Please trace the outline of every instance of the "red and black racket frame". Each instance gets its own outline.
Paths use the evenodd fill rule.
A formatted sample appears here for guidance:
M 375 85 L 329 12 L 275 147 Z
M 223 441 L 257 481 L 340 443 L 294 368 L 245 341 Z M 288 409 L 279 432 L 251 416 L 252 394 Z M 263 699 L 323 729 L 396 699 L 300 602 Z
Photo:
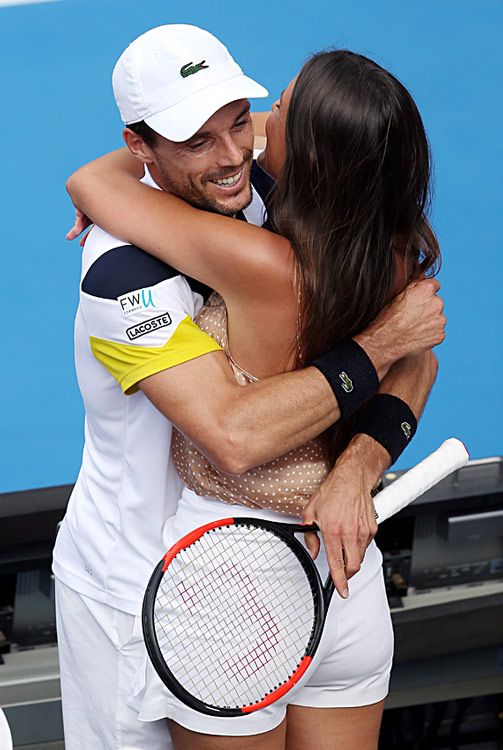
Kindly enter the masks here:
M 285 695 L 301 678 L 311 663 L 320 642 L 326 615 L 334 589 L 330 574 L 324 586 L 317 569 L 306 549 L 294 534 L 320 531 L 316 525 L 309 525 L 278 523 L 256 518 L 238 517 L 221 519 L 199 527 L 174 544 L 154 569 L 144 596 L 142 611 L 142 621 L 144 640 L 149 657 L 157 673 L 164 684 L 178 699 L 191 708 L 210 716 L 235 717 L 250 714 L 273 703 Z M 231 525 L 262 528 L 282 539 L 296 556 L 304 571 L 309 582 L 313 598 L 314 616 L 312 632 L 304 654 L 296 668 L 287 681 L 271 690 L 263 699 L 247 706 L 237 707 L 219 707 L 202 701 L 196 698 L 179 683 L 164 660 L 158 641 L 155 626 L 155 604 L 158 590 L 163 577 L 169 566 L 179 552 L 197 542 L 203 535 Z

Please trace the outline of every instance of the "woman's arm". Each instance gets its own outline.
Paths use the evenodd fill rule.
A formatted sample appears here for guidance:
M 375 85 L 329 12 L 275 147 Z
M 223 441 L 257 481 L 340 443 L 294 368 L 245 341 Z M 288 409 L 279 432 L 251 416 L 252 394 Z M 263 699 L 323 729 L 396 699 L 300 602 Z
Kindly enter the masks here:
M 266 139 L 265 124 L 271 112 L 267 111 L 268 112 L 251 112 L 250 115 L 252 120 L 254 132 L 254 149 L 263 150 L 266 145 Z
M 85 165 L 72 175 L 67 182 L 67 189 L 75 205 L 101 227 L 124 241 L 138 246 L 188 275 L 200 280 L 224 295 L 234 293 L 258 298 L 280 293 L 282 288 L 290 290 L 293 266 L 293 254 L 287 241 L 268 231 L 247 223 L 194 208 L 180 199 L 163 191 L 151 188 L 139 182 L 133 158 L 126 149 L 120 149 Z
M 255 136 L 264 137 L 266 136 L 265 128 L 265 124 L 268 118 L 271 113 L 270 109 L 269 111 L 251 112 L 250 115 L 252 122 Z

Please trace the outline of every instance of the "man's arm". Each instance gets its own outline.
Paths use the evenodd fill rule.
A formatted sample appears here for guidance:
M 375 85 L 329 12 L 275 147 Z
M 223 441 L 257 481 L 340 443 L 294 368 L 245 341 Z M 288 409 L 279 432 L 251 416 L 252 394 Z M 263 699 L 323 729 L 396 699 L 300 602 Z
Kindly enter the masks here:
M 209 354 L 157 372 L 137 383 L 156 407 L 185 434 L 223 471 L 238 474 L 296 448 L 323 431 L 340 418 L 339 406 L 325 377 L 314 367 L 272 377 L 244 387 L 237 386 L 224 353 Z M 435 294 L 438 288 L 437 282 L 429 280 L 410 285 L 405 292 L 388 305 L 370 326 L 354 338 L 369 356 L 381 382 L 394 362 L 411 353 L 418 354 L 443 340 L 442 302 Z M 414 368 L 401 366 L 385 387 L 396 388 L 396 377 L 399 382 L 416 377 Z M 408 396 L 416 386 L 403 384 L 401 392 Z M 427 393 L 433 384 L 428 381 Z
M 188 287 L 193 281 L 181 277 L 176 269 L 161 263 L 132 245 L 109 246 L 110 236 L 96 228 L 90 238 L 88 250 L 97 256 L 82 280 L 81 310 L 88 329 L 92 353 L 129 395 L 140 387 L 162 413 L 175 424 L 220 468 L 230 473 L 241 473 L 251 467 L 277 457 L 317 435 L 340 417 L 340 406 L 328 381 L 316 366 L 280 375 L 242 387 L 237 385 L 226 357 L 216 342 L 196 326 L 190 318 L 194 311 L 193 295 Z M 396 360 L 439 343 L 443 330 L 442 302 L 437 296 L 438 283 L 432 279 L 409 285 L 355 340 L 367 354 L 376 371 L 375 388 Z M 364 379 L 355 364 L 355 393 L 359 393 L 358 378 Z M 346 358 L 342 366 L 352 374 L 353 364 Z M 373 394 L 363 391 L 362 403 Z
M 212 353 L 157 374 L 139 383 L 140 387 L 158 409 L 179 427 L 219 469 L 229 473 L 242 473 L 252 466 L 267 461 L 311 439 L 339 418 L 339 410 L 331 389 L 324 377 L 314 367 L 284 374 L 242 387 L 236 385 L 223 353 Z M 305 523 L 316 522 L 323 534 L 330 568 L 337 590 L 345 598 L 348 594 L 348 579 L 359 570 L 367 547 L 377 531 L 371 492 L 390 463 L 390 455 L 382 445 L 366 434 L 356 434 L 338 460 L 325 481 L 314 494 L 304 513 Z M 408 403 L 417 418 L 421 415 L 437 373 L 437 359 L 430 350 L 420 354 L 408 356 L 395 363 L 382 381 L 379 392 L 395 395 Z M 316 535 L 306 535 L 307 546 L 314 558 L 320 546 Z
M 339 419 L 340 412 L 332 390 L 323 375 L 315 367 L 275 376 L 243 387 L 237 385 L 225 355 L 221 353 L 212 353 L 158 373 L 140 381 L 138 385 L 155 407 L 180 429 L 220 470 L 233 474 L 240 474 L 252 467 L 269 461 L 303 444 L 322 432 Z
M 367 547 L 377 531 L 371 492 L 390 463 L 390 454 L 370 436 L 361 433 L 354 436 L 325 481 L 313 495 L 304 513 L 304 522 L 309 523 L 316 522 L 322 531 L 324 537 L 330 569 L 337 589 L 341 596 L 347 596 L 348 588 L 347 580 L 359 570 Z M 418 420 L 421 415 L 436 377 L 438 365 L 435 355 L 429 350 L 422 354 L 406 357 L 394 364 L 382 382 L 378 392 L 398 396 L 409 405 Z M 306 542 L 312 555 L 316 557 L 319 547 L 319 541 L 315 535 L 306 535 Z

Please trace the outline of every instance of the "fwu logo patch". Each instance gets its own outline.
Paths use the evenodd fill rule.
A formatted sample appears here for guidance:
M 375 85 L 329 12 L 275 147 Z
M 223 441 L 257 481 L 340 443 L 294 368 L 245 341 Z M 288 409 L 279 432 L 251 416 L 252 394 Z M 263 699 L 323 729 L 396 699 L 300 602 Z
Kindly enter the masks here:
M 134 340 L 155 330 L 171 325 L 172 319 L 168 313 L 164 313 L 164 314 L 148 320 L 126 329 L 126 334 L 130 340 Z
M 153 288 L 145 288 L 130 292 L 117 298 L 122 310 L 124 316 L 127 316 L 137 311 L 150 308 L 154 309 L 157 307 L 154 290 Z

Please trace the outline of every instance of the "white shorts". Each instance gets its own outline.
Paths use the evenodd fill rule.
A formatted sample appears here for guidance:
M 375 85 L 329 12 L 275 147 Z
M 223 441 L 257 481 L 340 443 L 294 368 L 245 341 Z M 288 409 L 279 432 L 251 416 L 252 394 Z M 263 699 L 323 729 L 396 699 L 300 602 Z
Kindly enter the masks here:
M 65 750 L 166 750 L 172 747 L 168 727 L 165 720 L 147 724 L 139 721 L 137 712 L 128 704 L 132 684 L 147 658 L 141 630 L 141 618 L 113 608 L 79 593 L 56 580 L 56 605 L 58 646 L 60 666 L 65 741 Z
M 134 699 L 141 721 L 152 721 L 167 717 L 195 732 L 217 735 L 237 736 L 258 734 L 272 730 L 282 722 L 288 704 L 311 707 L 352 707 L 374 704 L 387 696 L 393 649 L 393 632 L 382 572 L 382 555 L 373 541 L 368 547 L 361 569 L 349 582 L 350 595 L 345 601 L 335 593 L 330 606 L 321 642 L 312 663 L 299 683 L 282 699 L 271 706 L 243 717 L 221 718 L 204 715 L 190 708 L 177 699 L 164 685 L 148 661 L 134 689 Z M 215 520 L 231 516 L 250 516 L 273 520 L 298 522 L 299 518 L 241 506 L 231 506 L 217 500 L 199 497 L 189 490 L 185 490 L 180 500 L 177 512 L 166 524 L 164 538 L 166 549 L 192 529 Z M 327 577 L 328 569 L 323 544 L 316 562 L 322 581 Z

